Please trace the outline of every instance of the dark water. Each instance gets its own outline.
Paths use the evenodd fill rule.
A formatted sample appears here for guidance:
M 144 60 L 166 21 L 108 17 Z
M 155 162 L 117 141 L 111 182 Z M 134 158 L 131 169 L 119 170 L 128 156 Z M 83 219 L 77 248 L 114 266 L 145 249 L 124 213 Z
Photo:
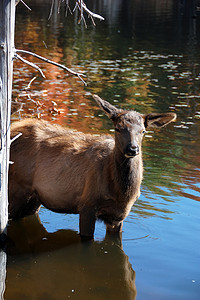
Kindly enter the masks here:
M 7 248 L 7 263 L 4 299 L 49 299 L 110 299 L 165 300 L 200 299 L 200 161 L 199 151 L 200 143 L 199 131 L 200 119 L 200 5 L 196 0 L 196 8 L 194 12 L 193 1 L 144 1 L 112 0 L 86 1 L 89 8 L 105 17 L 105 22 L 96 21 L 95 28 L 87 17 L 87 29 L 83 24 L 77 25 L 77 15 L 65 17 L 65 9 L 62 4 L 59 15 L 55 10 L 48 21 L 51 4 L 47 1 L 38 1 L 27 2 L 32 9 L 30 13 L 22 4 L 18 5 L 16 19 L 16 47 L 35 52 L 39 54 L 87 75 L 87 87 L 77 78 L 71 77 L 64 71 L 54 66 L 46 64 L 30 56 L 23 56 L 39 65 L 46 75 L 46 79 L 42 78 L 38 72 L 18 61 L 14 62 L 15 70 L 13 98 L 23 106 L 21 111 L 12 116 L 13 121 L 29 116 L 38 117 L 86 132 L 99 133 L 104 132 L 112 134 L 112 123 L 99 111 L 89 93 L 96 93 L 112 103 L 124 108 L 135 109 L 142 113 L 172 111 L 177 113 L 178 117 L 176 122 L 161 130 L 147 133 L 143 144 L 144 176 L 140 197 L 124 224 L 122 242 L 105 237 L 105 229 L 103 223 L 97 223 L 95 234 L 95 242 L 88 244 L 80 243 L 78 232 L 78 216 L 56 214 L 42 208 L 39 214 L 40 219 L 33 217 L 10 223 L 9 230 L 10 241 Z M 28 91 L 26 88 L 33 76 L 37 76 Z

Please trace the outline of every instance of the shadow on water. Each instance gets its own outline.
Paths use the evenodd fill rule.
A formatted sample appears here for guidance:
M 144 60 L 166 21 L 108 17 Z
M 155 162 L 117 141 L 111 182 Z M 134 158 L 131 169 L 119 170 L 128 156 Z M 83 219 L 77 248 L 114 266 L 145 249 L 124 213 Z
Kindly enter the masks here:
M 12 222 L 8 228 L 7 257 L 7 264 L 4 300 L 33 299 L 80 299 L 135 299 L 136 295 L 135 274 L 129 261 L 121 246 L 121 241 L 107 237 L 101 242 L 86 242 L 82 243 L 79 236 L 75 231 L 67 230 L 59 230 L 53 233 L 48 233 L 41 223 L 39 217 L 35 216 L 31 216 L 18 221 Z

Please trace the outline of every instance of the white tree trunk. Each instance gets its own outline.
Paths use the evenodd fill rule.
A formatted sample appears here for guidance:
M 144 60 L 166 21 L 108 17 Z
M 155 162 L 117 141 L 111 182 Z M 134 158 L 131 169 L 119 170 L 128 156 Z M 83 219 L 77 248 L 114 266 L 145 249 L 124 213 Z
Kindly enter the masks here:
M 6 253 L 4 251 L 0 250 L 0 300 L 3 300 L 4 298 L 5 287 L 6 271 Z
M 11 104 L 12 86 L 13 68 L 14 46 L 14 35 L 15 13 L 15 0 L 0 0 L 0 121 L 1 137 L 0 160 L 0 234 L 5 232 L 7 224 L 8 218 L 8 175 L 9 159 L 10 137 L 10 120 Z

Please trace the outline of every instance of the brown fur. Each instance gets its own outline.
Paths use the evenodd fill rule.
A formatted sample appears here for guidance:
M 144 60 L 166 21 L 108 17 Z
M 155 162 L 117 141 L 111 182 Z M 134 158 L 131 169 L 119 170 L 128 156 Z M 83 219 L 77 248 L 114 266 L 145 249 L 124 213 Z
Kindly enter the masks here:
M 143 131 L 147 125 L 161 127 L 175 119 L 175 114 L 153 114 L 145 116 L 133 111 L 120 110 L 95 95 L 95 100 L 113 121 L 116 131 L 114 140 L 110 135 L 96 136 L 65 129 L 41 120 L 27 119 L 14 123 L 11 130 L 11 138 L 15 137 L 19 133 L 23 134 L 11 144 L 11 160 L 15 163 L 9 167 L 9 218 L 16 218 L 37 212 L 41 204 L 53 211 L 67 213 L 80 213 L 80 235 L 93 237 L 96 219 L 101 219 L 106 223 L 108 231 L 118 232 L 122 231 L 122 222 L 127 216 L 133 204 L 139 196 L 143 170 L 141 147 Z

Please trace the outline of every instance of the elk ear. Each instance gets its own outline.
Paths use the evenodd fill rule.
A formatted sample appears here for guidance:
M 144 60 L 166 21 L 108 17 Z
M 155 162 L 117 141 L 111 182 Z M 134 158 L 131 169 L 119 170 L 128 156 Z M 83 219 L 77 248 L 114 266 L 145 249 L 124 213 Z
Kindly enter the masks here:
M 93 95 L 94 100 L 95 100 L 101 109 L 107 114 L 110 119 L 114 120 L 117 116 L 120 111 L 120 110 L 116 108 L 116 107 L 112 105 L 108 102 L 102 99 L 98 96 L 97 95 Z
M 176 114 L 174 113 L 163 113 L 161 114 L 153 113 L 151 114 L 143 115 L 144 120 L 144 124 L 146 128 L 149 127 L 163 127 L 176 119 Z

